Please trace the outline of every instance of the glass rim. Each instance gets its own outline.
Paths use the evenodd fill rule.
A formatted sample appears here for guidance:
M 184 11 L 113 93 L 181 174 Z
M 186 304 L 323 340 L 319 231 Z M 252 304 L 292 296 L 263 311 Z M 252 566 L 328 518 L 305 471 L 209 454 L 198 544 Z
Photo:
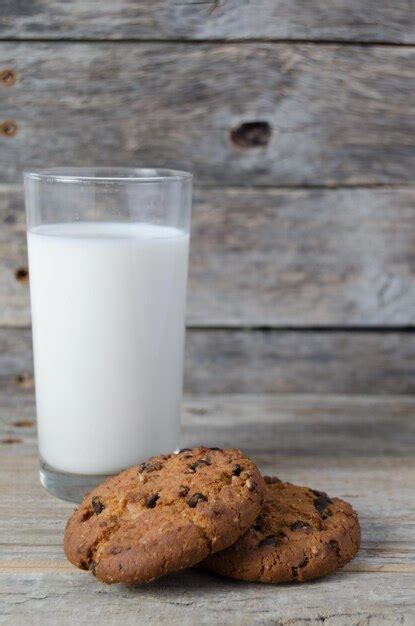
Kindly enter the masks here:
M 108 184 L 127 183 L 146 183 L 181 182 L 193 179 L 192 173 L 183 170 L 179 170 L 164 168 L 145 168 L 123 167 L 56 167 L 41 169 L 32 169 L 23 172 L 24 180 L 28 179 L 46 182 L 79 183 L 90 183 L 97 184 L 104 183 Z

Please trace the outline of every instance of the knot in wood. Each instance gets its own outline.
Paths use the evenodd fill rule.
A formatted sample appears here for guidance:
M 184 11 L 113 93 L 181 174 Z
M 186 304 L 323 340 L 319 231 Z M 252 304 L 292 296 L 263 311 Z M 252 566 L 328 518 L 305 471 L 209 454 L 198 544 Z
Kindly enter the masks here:
M 264 121 L 256 121 L 252 122 L 246 122 L 234 128 L 230 132 L 230 139 L 234 145 L 240 148 L 247 149 L 259 147 L 265 147 L 269 142 L 272 132 L 270 124 Z
M 12 137 L 17 133 L 18 129 L 18 125 L 12 120 L 4 120 L 0 125 L 0 132 L 3 136 L 8 137 Z
M 0 81 L 6 86 L 12 86 L 16 81 L 16 72 L 10 69 L 6 69 L 4 70 L 0 70 Z

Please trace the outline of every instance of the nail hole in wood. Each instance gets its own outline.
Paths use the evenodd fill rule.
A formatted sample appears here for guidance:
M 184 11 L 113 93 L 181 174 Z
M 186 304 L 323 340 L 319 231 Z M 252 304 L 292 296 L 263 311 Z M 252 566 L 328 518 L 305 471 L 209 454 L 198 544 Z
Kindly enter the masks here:
M 34 420 L 20 420 L 13 422 L 12 426 L 19 428 L 29 428 L 34 426 Z
M 21 267 L 16 269 L 15 273 L 15 277 L 18 282 L 22 282 L 23 283 L 27 282 L 28 278 L 28 269 L 24 267 Z
M 244 123 L 230 130 L 230 138 L 232 143 L 239 148 L 247 149 L 261 147 L 265 147 L 269 142 L 272 132 L 270 124 L 264 121 L 257 121 L 253 122 L 248 122 Z
M 24 389 L 31 389 L 34 385 L 34 377 L 28 374 L 18 374 L 14 376 L 14 384 L 18 387 Z
M 12 120 L 4 120 L 0 125 L 0 132 L 3 136 L 8 137 L 12 137 L 17 134 L 18 128 L 17 123 Z
M 16 72 L 13 72 L 15 71 L 9 69 L 5 69 L 0 71 L 0 81 L 6 86 L 12 86 L 16 81 Z
M 12 437 L 2 438 L 1 443 L 3 444 L 12 445 L 10 444 L 22 443 L 22 439 L 14 437 Z

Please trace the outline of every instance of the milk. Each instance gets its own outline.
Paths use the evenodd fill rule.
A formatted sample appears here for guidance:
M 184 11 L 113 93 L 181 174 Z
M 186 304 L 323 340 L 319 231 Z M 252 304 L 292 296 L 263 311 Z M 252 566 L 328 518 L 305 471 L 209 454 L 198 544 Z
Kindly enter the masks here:
M 179 441 L 187 271 L 189 236 L 176 228 L 139 223 L 103 223 L 81 222 L 38 226 L 28 231 L 28 236 L 39 446 L 42 459 L 56 470 L 81 474 L 109 474 L 143 460 L 152 455 L 175 450 Z

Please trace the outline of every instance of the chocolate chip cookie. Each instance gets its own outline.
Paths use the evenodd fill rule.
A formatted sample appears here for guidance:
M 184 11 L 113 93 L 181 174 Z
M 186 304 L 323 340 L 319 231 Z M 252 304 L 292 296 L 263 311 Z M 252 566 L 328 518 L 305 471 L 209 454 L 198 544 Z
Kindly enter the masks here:
M 228 549 L 210 556 L 201 565 L 204 569 L 236 579 L 274 583 L 290 581 L 303 581 L 325 575 L 343 566 L 355 556 L 360 546 L 360 528 L 357 515 L 349 504 L 337 498 L 330 498 L 326 493 L 282 482 L 277 478 L 264 477 L 267 485 L 263 509 L 253 525 L 244 536 Z
M 200 447 L 193 449 L 183 449 L 177 454 L 153 457 L 147 462 L 124 471 L 108 480 L 87 495 L 83 502 L 70 518 L 66 527 L 64 545 L 67 557 L 74 565 L 90 571 L 102 582 L 147 582 L 166 574 L 195 564 L 214 552 L 225 549 L 239 538 L 252 524 L 260 512 L 265 491 L 265 483 L 254 463 L 238 450 Z

